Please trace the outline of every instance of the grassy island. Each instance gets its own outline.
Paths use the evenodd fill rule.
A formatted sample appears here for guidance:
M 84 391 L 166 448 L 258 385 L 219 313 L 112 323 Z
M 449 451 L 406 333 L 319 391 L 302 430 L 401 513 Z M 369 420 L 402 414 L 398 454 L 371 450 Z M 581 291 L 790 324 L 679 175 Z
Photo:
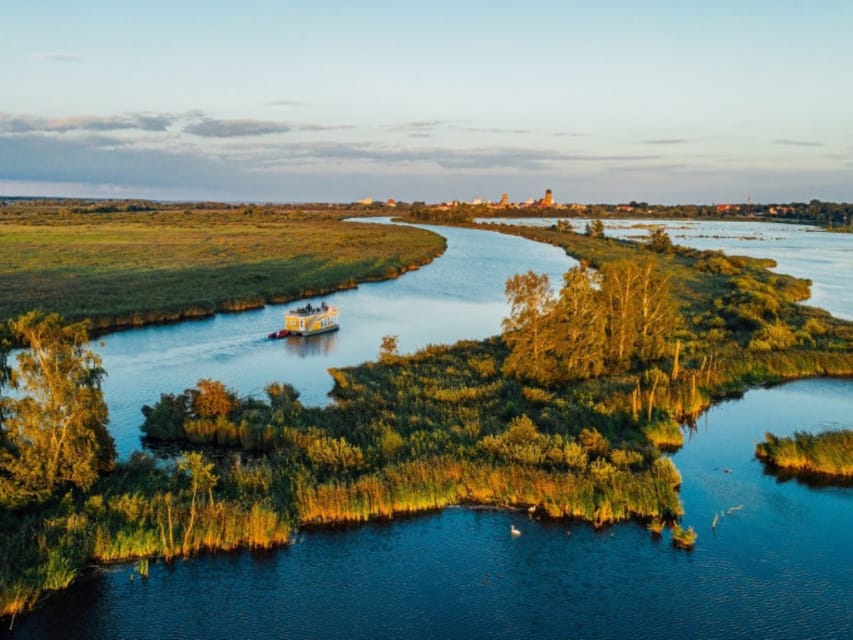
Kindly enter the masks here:
M 849 480 L 853 479 L 853 430 L 848 429 L 813 434 L 798 432 L 790 437 L 781 438 L 767 432 L 765 441 L 756 445 L 755 457 L 775 467 L 799 473 L 839 478 Z
M 69 455 L 67 474 L 56 474 L 64 466 L 24 464 L 36 445 L 52 452 L 50 439 L 23 438 L 39 403 L 4 397 L 0 415 L 0 615 L 31 608 L 44 591 L 65 587 L 87 563 L 191 555 L 198 551 L 280 545 L 301 525 L 360 521 L 435 509 L 452 504 L 478 504 L 526 510 L 536 517 L 575 518 L 600 527 L 631 518 L 646 522 L 653 532 L 671 525 L 676 547 L 691 548 L 695 532 L 680 525 L 679 472 L 661 449 L 681 446 L 684 431 L 715 399 L 742 393 L 748 386 L 798 377 L 853 374 L 853 325 L 796 302 L 807 298 L 810 283 L 768 271 L 768 262 L 676 247 L 658 232 L 646 243 L 623 242 L 570 231 L 495 226 L 502 231 L 561 246 L 585 264 L 569 271 L 555 293 L 545 277 L 529 272 L 509 279 L 506 290 L 512 309 L 501 336 L 482 341 L 430 347 L 412 355 L 399 355 L 392 335 L 383 340 L 377 361 L 333 371 L 335 404 L 323 408 L 303 406 L 293 388 L 276 382 L 267 386 L 265 399 L 244 399 L 218 381 L 205 379 L 186 391 L 166 390 L 154 406 L 144 407 L 143 431 L 151 440 L 171 443 L 175 455 L 160 459 L 144 452 L 116 464 L 105 441 L 74 440 L 93 462 L 78 472 Z M 105 417 L 97 407 L 99 364 L 83 351 L 61 351 L 67 338 L 55 321 L 30 315 L 10 325 L 23 343 L 33 345 L 33 336 L 53 336 L 66 364 L 80 358 L 84 368 L 73 375 L 92 402 L 84 425 L 102 425 Z M 27 362 L 26 376 L 36 385 L 46 373 Z M 0 366 L 0 383 L 23 379 Z M 51 461 L 67 455 L 55 450 Z
M 117 207 L 41 205 L 23 202 L 0 209 L 0 319 L 4 322 L 36 308 L 60 314 L 68 320 L 90 319 L 95 332 L 209 316 L 217 312 L 239 311 L 354 287 L 359 282 L 393 278 L 429 262 L 444 251 L 445 243 L 441 236 L 409 227 L 341 222 L 346 212 L 320 210 L 307 212 L 283 207 L 238 207 L 186 208 L 148 203 L 143 207 Z

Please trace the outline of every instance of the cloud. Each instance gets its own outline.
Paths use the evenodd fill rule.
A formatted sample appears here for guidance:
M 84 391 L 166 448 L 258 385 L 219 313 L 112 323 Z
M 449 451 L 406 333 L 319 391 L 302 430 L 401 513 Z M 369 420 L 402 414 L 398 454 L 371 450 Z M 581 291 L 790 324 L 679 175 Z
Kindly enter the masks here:
M 654 139 L 646 140 L 642 141 L 642 144 L 651 145 L 675 145 L 687 143 L 688 141 L 687 139 L 677 138 L 672 138 L 670 139 Z
M 653 202 L 708 202 L 741 201 L 750 193 L 755 201 L 849 200 L 851 169 L 846 167 L 829 170 L 760 170 L 731 165 L 689 166 L 656 164 L 651 155 L 568 155 L 555 151 L 507 147 L 468 149 L 385 147 L 367 142 L 361 145 L 334 143 L 286 144 L 270 139 L 257 142 L 238 139 L 217 145 L 218 159 L 203 152 L 203 146 L 179 152 L 128 145 L 116 146 L 116 138 L 99 134 L 69 136 L 26 133 L 0 136 L 0 186 L 22 184 L 29 195 L 55 195 L 104 196 L 104 188 L 118 189 L 129 197 L 297 202 L 302 201 L 351 201 L 368 194 L 399 199 L 435 201 L 509 192 L 515 200 L 542 193 L 545 186 L 553 188 L 556 199 L 583 202 L 607 202 L 637 200 Z
M 242 182 L 247 185 L 252 185 L 251 173 L 242 170 L 237 163 L 229 164 L 195 153 L 175 153 L 158 149 L 143 149 L 113 144 L 116 140 L 97 135 L 69 138 L 32 133 L 13 136 L 0 136 L 0 176 L 7 180 L 126 185 L 155 188 L 171 188 L 202 184 L 210 188 L 235 188 Z
M 660 155 L 629 155 L 565 154 L 554 150 L 511 147 L 490 147 L 457 149 L 440 147 L 391 147 L 369 144 L 351 144 L 335 142 L 314 142 L 279 145 L 269 145 L 263 148 L 254 148 L 258 165 L 266 170 L 317 163 L 345 165 L 351 163 L 398 166 L 403 165 L 423 165 L 449 169 L 542 171 L 552 169 L 561 164 L 572 163 L 641 162 L 661 159 Z M 429 136 L 428 132 L 412 132 L 409 136 Z
M 777 139 L 773 141 L 774 144 L 781 145 L 801 147 L 821 147 L 825 145 L 822 142 L 816 141 L 784 139 Z
M 347 130 L 351 130 L 356 128 L 355 125 L 326 125 L 306 124 L 293 126 L 296 129 L 302 131 L 313 131 L 317 132 L 322 131 Z
M 418 120 L 394 125 L 389 125 L 385 127 L 386 130 L 394 132 L 415 132 L 428 131 L 448 126 L 452 123 L 450 121 L 434 120 Z
M 307 103 L 298 100 L 282 99 L 280 100 L 276 100 L 265 103 L 264 106 L 271 107 L 290 106 L 294 106 L 298 107 L 307 106 Z
M 68 62 L 78 62 L 83 60 L 82 56 L 78 54 L 70 52 L 50 52 L 46 51 L 44 52 L 35 52 L 31 54 L 31 57 L 36 60 L 43 61 Z
M 530 133 L 530 130 L 524 129 L 514 129 L 491 127 L 493 128 L 463 127 L 458 127 L 457 129 L 462 131 L 478 133 L 497 134 L 526 134 Z
M 28 116 L 17 116 L 0 113 L 0 133 L 28 133 L 32 132 L 55 133 L 64 133 L 72 131 L 111 131 L 126 130 L 165 131 L 172 123 L 174 118 L 168 115 L 134 114 L 118 116 L 82 116 L 53 119 L 47 119 Z
M 282 122 L 247 119 L 237 119 L 225 120 L 206 118 L 199 122 L 186 126 L 184 131 L 193 135 L 209 138 L 226 138 L 265 135 L 289 132 L 293 127 Z
M 112 131 L 123 130 L 166 131 L 173 121 L 173 117 L 162 115 L 131 115 L 127 116 L 110 116 L 106 117 L 90 116 L 73 117 L 50 120 L 44 129 L 48 131 L 62 132 L 79 130 L 84 131 Z

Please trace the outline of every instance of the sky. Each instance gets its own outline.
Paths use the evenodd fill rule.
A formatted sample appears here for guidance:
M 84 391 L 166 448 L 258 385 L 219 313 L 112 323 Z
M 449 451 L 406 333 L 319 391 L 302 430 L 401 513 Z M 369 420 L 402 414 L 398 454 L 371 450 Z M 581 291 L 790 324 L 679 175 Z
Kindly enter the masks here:
M 0 13 L 0 194 L 269 202 L 350 202 L 367 197 L 407 201 L 498 200 L 505 191 L 513 202 L 539 198 L 550 187 L 557 202 L 624 202 L 632 200 L 662 203 L 853 201 L 853 4 L 850 0 L 576 1 L 433 0 L 429 2 L 206 0 L 119 2 L 112 0 L 1 0 Z

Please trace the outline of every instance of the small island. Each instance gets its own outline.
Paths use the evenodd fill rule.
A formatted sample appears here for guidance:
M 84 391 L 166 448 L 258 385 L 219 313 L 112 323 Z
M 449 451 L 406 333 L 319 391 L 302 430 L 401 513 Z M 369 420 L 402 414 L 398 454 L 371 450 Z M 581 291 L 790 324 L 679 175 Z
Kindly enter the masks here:
M 765 441 L 757 444 L 755 454 L 757 458 L 774 467 L 799 474 L 805 474 L 847 480 L 853 479 L 853 429 L 842 429 L 813 434 L 799 431 L 790 437 L 778 437 L 770 433 L 766 434 Z

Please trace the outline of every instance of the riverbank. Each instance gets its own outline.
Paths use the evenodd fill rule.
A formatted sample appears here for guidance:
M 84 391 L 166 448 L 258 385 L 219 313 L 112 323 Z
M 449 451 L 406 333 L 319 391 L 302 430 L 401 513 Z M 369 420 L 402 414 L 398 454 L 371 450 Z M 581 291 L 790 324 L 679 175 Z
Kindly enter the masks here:
M 105 509 L 85 496 L 70 499 L 71 510 L 35 521 L 55 523 L 59 531 L 92 531 L 80 524 L 80 504 L 89 524 L 109 521 L 100 538 L 129 557 L 143 546 L 133 540 L 154 541 L 148 552 L 157 555 L 167 527 L 175 541 L 194 540 L 202 508 L 223 505 L 228 513 L 233 486 L 249 487 L 236 504 L 249 505 L 265 496 L 274 498 L 276 516 L 289 526 L 350 521 L 437 508 L 465 496 L 485 504 L 511 504 L 555 517 L 578 517 L 602 525 L 628 518 L 654 517 L 655 512 L 672 519 L 680 513 L 676 476 L 668 472 L 660 485 L 653 474 L 667 463 L 643 432 L 648 425 L 677 418 L 688 421 L 716 398 L 739 392 L 751 384 L 822 372 L 842 373 L 851 371 L 850 350 L 842 323 L 836 325 L 822 317 L 799 318 L 791 307 L 802 293 L 801 283 L 773 279 L 760 262 L 714 254 L 674 254 L 659 257 L 673 282 L 689 327 L 671 338 L 673 348 L 653 366 L 663 377 L 637 368 L 552 389 L 502 375 L 508 348 L 499 339 L 426 349 L 410 357 L 391 354 L 381 362 L 334 371 L 336 405 L 322 409 L 302 406 L 291 391 L 281 386 L 268 390 L 269 402 L 248 401 L 222 415 L 209 416 L 183 411 L 160 433 L 185 446 L 206 442 L 218 446 L 209 453 L 219 461 L 213 497 L 202 498 L 192 519 L 192 478 L 182 473 L 146 481 L 147 491 L 166 491 L 161 502 L 131 484 L 110 492 Z M 604 262 L 611 253 L 626 258 L 647 256 L 649 249 L 605 241 L 574 241 L 588 254 Z M 61 545 L 47 544 L 36 560 L 44 566 L 75 564 L 62 559 Z M 789 333 L 760 333 L 786 320 L 812 322 L 806 336 L 804 323 L 788 325 L 797 340 L 785 346 Z M 758 303 L 776 310 L 760 323 L 747 320 Z M 142 499 L 161 510 L 148 513 L 131 505 Z M 20 539 L 37 539 L 37 529 Z M 106 483 L 121 480 L 121 475 L 102 479 Z M 216 548 L 217 538 L 211 534 L 209 548 Z
M 446 250 L 443 237 L 410 227 L 342 222 L 340 213 L 263 209 L 64 213 L 34 208 L 12 215 L 7 210 L 0 218 L 0 278 L 5 283 L 0 294 L 0 321 L 8 320 L 35 308 L 60 313 L 67 321 L 90 319 L 93 333 L 208 317 L 217 313 L 241 311 L 356 287 L 358 283 L 390 279 L 429 263 Z

